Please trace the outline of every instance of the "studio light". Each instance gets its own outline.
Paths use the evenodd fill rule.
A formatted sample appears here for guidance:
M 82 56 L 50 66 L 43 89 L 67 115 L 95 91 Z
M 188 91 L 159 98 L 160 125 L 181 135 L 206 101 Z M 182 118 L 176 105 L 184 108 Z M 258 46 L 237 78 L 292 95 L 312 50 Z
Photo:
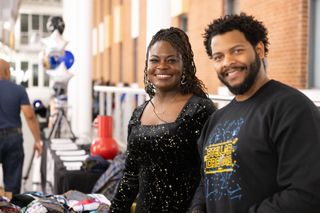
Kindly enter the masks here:
M 43 104 L 41 100 L 35 100 L 33 103 L 33 107 L 35 114 L 39 115 L 40 117 L 45 118 L 47 117 L 47 109 Z

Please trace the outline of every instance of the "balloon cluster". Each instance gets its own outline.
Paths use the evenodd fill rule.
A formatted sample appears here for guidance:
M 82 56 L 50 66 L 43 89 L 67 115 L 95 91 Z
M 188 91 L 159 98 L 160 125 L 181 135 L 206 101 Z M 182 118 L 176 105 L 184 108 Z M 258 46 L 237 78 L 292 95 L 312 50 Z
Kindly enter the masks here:
M 58 16 L 54 16 L 49 18 L 47 24 L 47 29 L 52 34 L 48 37 L 42 39 L 42 43 L 45 45 L 45 49 L 42 53 L 42 58 L 43 66 L 47 71 L 50 77 L 52 77 L 55 82 L 67 82 L 73 75 L 68 71 L 74 63 L 74 56 L 71 51 L 65 50 L 65 48 L 68 42 L 63 39 L 62 35 L 64 31 L 65 25 L 62 17 Z

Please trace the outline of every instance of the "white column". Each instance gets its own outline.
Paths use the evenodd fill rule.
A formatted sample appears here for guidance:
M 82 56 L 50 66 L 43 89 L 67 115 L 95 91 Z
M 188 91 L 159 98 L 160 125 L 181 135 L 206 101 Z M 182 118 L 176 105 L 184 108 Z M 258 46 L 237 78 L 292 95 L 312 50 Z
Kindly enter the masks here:
M 147 30 L 146 41 L 146 45 L 147 47 L 153 35 L 159 30 L 163 28 L 167 28 L 171 26 L 171 1 L 169 0 L 147 0 Z
M 92 27 L 92 0 L 63 0 L 64 13 L 63 18 L 65 22 L 65 30 L 63 34 L 64 37 L 69 43 L 65 49 L 71 51 L 74 55 L 75 60 L 73 65 L 69 71 L 73 73 L 74 77 L 70 80 L 68 88 L 68 105 L 70 106 L 69 115 L 71 115 L 71 124 L 75 135 L 81 139 L 90 138 L 91 134 L 92 106 L 92 75 L 91 77 L 92 61 L 91 49 L 92 47 L 91 33 Z

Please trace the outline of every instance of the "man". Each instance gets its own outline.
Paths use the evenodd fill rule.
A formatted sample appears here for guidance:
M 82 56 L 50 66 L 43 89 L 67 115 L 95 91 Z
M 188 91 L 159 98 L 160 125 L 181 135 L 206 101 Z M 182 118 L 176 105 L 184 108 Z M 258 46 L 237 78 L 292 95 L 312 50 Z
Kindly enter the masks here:
M 267 31 L 263 24 L 253 17 L 243 14 L 237 15 L 228 15 L 213 21 L 205 31 L 204 42 L 207 53 L 212 60 L 214 69 L 222 83 L 236 96 L 229 104 L 212 115 L 204 127 L 198 142 L 198 146 L 201 157 L 203 180 L 198 189 L 192 206 L 193 212 L 226 213 L 320 213 L 320 113 L 314 104 L 304 95 L 299 91 L 274 80 L 270 80 L 267 75 L 265 59 L 268 52 L 268 44 Z
M 10 67 L 9 63 L 2 59 L 0 59 L 0 162 L 2 163 L 4 187 L 6 192 L 11 192 L 14 194 L 19 194 L 21 186 L 23 162 L 24 160 L 23 139 L 22 134 L 21 125 L 20 111 L 22 111 L 25 117 L 27 123 L 35 140 L 34 149 L 39 156 L 42 151 L 42 142 L 41 142 L 39 125 L 35 114 L 31 106 L 26 92 L 24 88 L 15 84 L 10 81 Z

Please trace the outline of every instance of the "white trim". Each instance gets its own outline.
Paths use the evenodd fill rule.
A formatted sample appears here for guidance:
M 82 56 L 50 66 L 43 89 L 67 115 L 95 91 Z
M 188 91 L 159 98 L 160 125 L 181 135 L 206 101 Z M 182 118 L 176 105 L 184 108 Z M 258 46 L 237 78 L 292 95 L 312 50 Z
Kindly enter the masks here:
M 131 3 L 131 34 L 132 38 L 136 38 L 139 36 L 140 24 L 139 26 L 140 15 L 140 11 L 139 7 L 140 5 L 140 1 L 138 0 L 132 0 Z

